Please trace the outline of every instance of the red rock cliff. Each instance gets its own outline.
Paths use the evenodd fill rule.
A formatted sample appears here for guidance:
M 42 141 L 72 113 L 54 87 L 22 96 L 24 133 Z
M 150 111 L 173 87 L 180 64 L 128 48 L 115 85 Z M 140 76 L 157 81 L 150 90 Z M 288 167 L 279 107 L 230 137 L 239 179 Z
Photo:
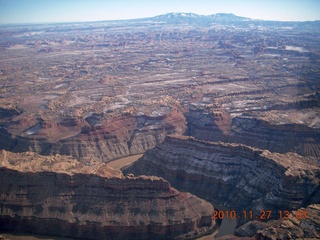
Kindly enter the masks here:
M 110 118 L 98 116 L 92 116 L 87 118 L 69 119 L 61 119 L 53 121 L 45 121 L 41 119 L 36 119 L 30 118 L 26 119 L 19 115 L 14 123 L 0 129 L 0 144 L 4 149 L 15 152 L 19 152 L 30 151 L 39 153 L 43 155 L 59 154 L 71 155 L 79 160 L 86 157 L 91 157 L 104 162 L 130 155 L 142 153 L 162 142 L 167 134 L 182 134 L 186 128 L 186 123 L 183 113 L 173 110 L 158 116 L 124 114 Z
M 124 177 L 121 172 L 113 169 L 102 163 L 87 159 L 82 164 L 70 157 L 57 155 L 53 156 L 43 156 L 33 153 L 12 153 L 3 151 L 0 157 L 0 179 L 1 183 L 0 190 L 0 231 L 26 232 L 40 234 L 91 239 L 154 239 L 163 238 L 170 239 L 189 238 L 201 235 L 212 231 L 215 225 L 211 218 L 213 209 L 212 205 L 189 193 L 182 193 L 172 188 L 168 182 L 161 178 L 144 176 L 136 177 L 131 175 Z
M 144 156 L 124 172 L 138 174 L 146 174 L 160 176 L 168 180 L 172 185 L 180 190 L 187 191 L 221 205 L 226 205 L 235 210 L 241 210 L 245 209 L 252 210 L 259 214 L 259 211 L 268 209 L 276 211 L 285 209 L 290 210 L 306 206 L 310 204 L 320 202 L 320 168 L 317 158 L 305 157 L 292 153 L 282 154 L 269 152 L 239 144 L 235 144 L 216 142 L 209 142 L 181 136 L 168 136 L 164 142 L 153 149 L 146 152 Z

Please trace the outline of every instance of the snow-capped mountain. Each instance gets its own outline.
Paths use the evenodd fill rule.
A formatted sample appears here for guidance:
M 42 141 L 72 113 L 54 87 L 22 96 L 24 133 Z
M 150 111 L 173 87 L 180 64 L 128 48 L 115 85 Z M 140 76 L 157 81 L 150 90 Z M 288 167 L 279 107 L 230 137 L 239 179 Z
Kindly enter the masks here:
M 192 13 L 169 13 L 167 14 L 161 15 L 151 18 L 154 21 L 159 21 L 167 23 L 176 24 L 181 24 L 186 23 L 190 24 L 195 23 L 206 23 L 208 24 L 216 22 L 232 22 L 245 21 L 249 21 L 250 19 L 248 18 L 240 17 L 233 14 L 227 13 L 220 13 L 206 16 L 204 15 L 200 15 Z
M 229 13 L 219 13 L 215 14 L 208 16 L 214 21 L 223 21 L 227 22 L 238 21 L 249 21 L 252 19 L 248 18 L 242 17 Z

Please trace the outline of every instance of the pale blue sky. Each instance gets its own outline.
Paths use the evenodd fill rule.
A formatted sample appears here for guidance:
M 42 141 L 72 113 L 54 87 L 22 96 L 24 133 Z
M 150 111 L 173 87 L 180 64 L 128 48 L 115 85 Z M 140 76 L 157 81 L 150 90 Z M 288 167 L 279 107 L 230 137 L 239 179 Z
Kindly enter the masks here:
M 7 23 L 25 23 L 48 22 L 87 21 L 130 19 L 146 17 L 150 17 L 171 12 L 191 12 L 204 15 L 208 15 L 216 13 L 233 13 L 237 15 L 256 19 L 275 20 L 293 21 L 320 20 L 320 0 L 157 0 L 118 0 L 114 1 L 106 0 L 0 0 L 0 24 Z

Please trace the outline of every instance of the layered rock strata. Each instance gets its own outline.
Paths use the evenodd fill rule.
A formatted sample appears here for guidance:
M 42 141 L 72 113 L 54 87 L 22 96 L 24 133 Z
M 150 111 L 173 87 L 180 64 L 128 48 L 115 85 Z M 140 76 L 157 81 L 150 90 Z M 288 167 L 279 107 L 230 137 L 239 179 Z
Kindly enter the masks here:
M 270 218 L 277 218 L 276 213 L 280 210 L 288 210 L 295 209 L 320 201 L 320 168 L 317 159 L 310 157 L 305 157 L 292 153 L 282 154 L 269 152 L 239 144 L 232 144 L 217 142 L 208 142 L 190 137 L 174 136 L 168 136 L 164 142 L 153 149 L 146 152 L 143 157 L 136 162 L 124 172 L 138 174 L 144 174 L 160 176 L 168 180 L 172 185 L 180 190 L 188 191 L 212 202 L 228 206 L 232 209 L 239 211 L 246 210 L 253 210 L 255 216 L 259 216 L 260 210 L 272 210 L 274 214 Z
M 100 162 L 88 159 L 83 162 L 79 162 L 70 157 L 58 155 L 52 156 L 42 156 L 31 152 L 21 153 L 14 153 L 3 151 L 0 157 L 0 179 L 1 183 L 0 190 L 0 231 L 32 233 L 76 238 L 93 239 L 178 239 L 193 238 L 212 231 L 216 227 L 212 217 L 213 208 L 211 204 L 189 193 L 182 193 L 171 187 L 168 181 L 158 177 L 149 177 L 145 176 L 135 177 L 131 175 L 124 177 L 120 171 L 115 170 Z
M 187 135 L 192 136 L 199 139 L 211 141 L 221 141 L 233 143 L 238 143 L 262 149 L 266 149 L 272 152 L 286 153 L 287 152 L 294 152 L 304 156 L 309 156 L 320 157 L 320 130 L 318 124 L 318 116 L 311 116 L 310 124 L 306 124 L 308 116 L 319 111 L 314 109 L 306 110 L 292 111 L 288 110 L 282 111 L 275 110 L 264 113 L 241 114 L 231 116 L 224 111 L 214 112 L 215 109 L 206 109 L 192 108 L 185 114 L 188 122 L 188 128 Z M 305 117 L 299 121 L 292 121 L 301 117 L 296 115 L 304 115 Z
M 58 154 L 71 155 L 78 159 L 82 159 L 86 157 L 92 157 L 106 162 L 115 159 L 130 155 L 142 153 L 154 147 L 163 141 L 166 135 L 171 134 L 182 134 L 186 128 L 186 123 L 183 113 L 174 111 L 158 116 L 125 114 L 106 119 L 100 116 L 92 116 L 85 118 L 76 118 L 52 120 L 44 120 L 40 118 L 26 118 L 23 116 L 19 116 L 12 120 L 13 122 L 0 129 L 0 144 L 4 149 L 15 152 L 33 151 L 43 155 Z

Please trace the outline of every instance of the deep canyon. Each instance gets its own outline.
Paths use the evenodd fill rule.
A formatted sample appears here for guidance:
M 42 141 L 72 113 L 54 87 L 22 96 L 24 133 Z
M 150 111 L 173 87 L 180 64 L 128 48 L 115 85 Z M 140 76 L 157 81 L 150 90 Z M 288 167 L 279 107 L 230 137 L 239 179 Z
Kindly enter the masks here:
M 219 14 L 210 16 L 167 14 L 153 18 L 111 22 L 48 24 L 17 26 L 0 26 L 0 150 L 0 232 L 14 232 L 57 236 L 78 239 L 181 239 L 214 238 L 223 218 L 213 219 L 214 205 L 221 206 L 237 213 L 237 228 L 232 236 L 223 236 L 219 239 L 320 239 L 320 100 L 320 31 L 319 22 L 280 22 L 246 19 L 230 14 Z M 143 153 L 139 160 L 121 171 L 107 165 L 113 160 Z M 271 213 L 261 219 L 261 211 Z
M 0 231 L 20 232 L 50 235 L 59 235 L 65 237 L 89 239 L 158 239 L 167 238 L 184 239 L 199 236 L 214 231 L 215 223 L 212 219 L 213 208 L 211 204 L 189 193 L 182 193 L 171 187 L 169 182 L 161 178 L 146 176 L 135 177 L 131 175 L 124 177 L 120 170 L 115 170 L 102 163 L 88 160 L 84 164 L 70 157 L 58 155 L 47 157 L 30 152 L 22 153 L 14 153 L 2 151 L 0 167 L 2 184 L 0 189 L 1 199 Z

